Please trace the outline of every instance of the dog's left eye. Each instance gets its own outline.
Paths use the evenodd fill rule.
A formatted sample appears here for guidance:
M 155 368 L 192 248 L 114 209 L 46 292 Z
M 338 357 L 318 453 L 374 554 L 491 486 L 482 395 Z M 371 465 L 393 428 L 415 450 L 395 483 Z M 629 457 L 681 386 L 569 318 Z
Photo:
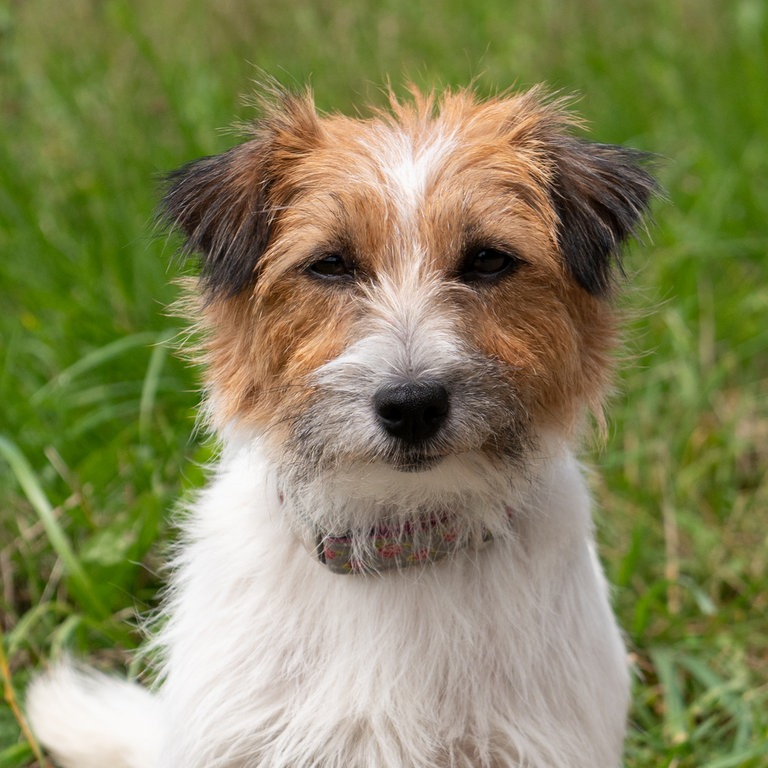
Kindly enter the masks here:
M 352 277 L 355 273 L 354 267 L 340 254 L 331 253 L 325 255 L 308 265 L 307 269 L 313 275 L 325 279 L 336 279 Z
M 511 272 L 519 266 L 521 262 L 516 255 L 494 248 L 475 248 L 466 255 L 461 272 L 461 279 L 470 282 L 484 280 L 492 280 Z

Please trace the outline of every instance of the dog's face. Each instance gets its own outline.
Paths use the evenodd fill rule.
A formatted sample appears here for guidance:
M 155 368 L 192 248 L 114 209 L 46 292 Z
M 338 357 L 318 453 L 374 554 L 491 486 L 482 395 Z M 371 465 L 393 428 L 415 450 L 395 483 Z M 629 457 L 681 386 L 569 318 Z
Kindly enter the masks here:
M 572 123 L 560 104 L 547 102 L 536 91 L 479 103 L 468 91 L 444 95 L 438 102 L 420 95 L 368 120 L 317 116 L 309 96 L 282 96 L 246 142 L 225 154 L 193 163 L 174 174 L 164 203 L 169 217 L 187 236 L 187 249 L 202 255 L 201 287 L 210 395 L 215 423 L 250 427 L 264 435 L 303 477 L 349 472 L 358 478 L 378 466 L 405 478 L 459 465 L 495 466 L 523 461 L 541 433 L 569 434 L 586 407 L 598 411 L 609 374 L 609 353 L 615 338 L 610 284 L 618 249 L 636 225 L 655 187 L 637 152 L 584 142 L 568 135 Z

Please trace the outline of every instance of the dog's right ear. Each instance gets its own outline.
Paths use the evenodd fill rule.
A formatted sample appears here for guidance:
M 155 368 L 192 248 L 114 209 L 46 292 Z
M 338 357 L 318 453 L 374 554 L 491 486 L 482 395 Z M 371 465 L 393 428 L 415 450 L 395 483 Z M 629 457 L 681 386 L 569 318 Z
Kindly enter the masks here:
M 311 150 L 319 137 L 319 123 L 310 94 L 296 96 L 280 91 L 271 103 L 266 105 L 266 116 L 250 128 L 252 139 L 220 155 L 205 158 L 189 163 L 168 176 L 168 185 L 161 204 L 161 217 L 185 236 L 183 254 L 200 256 L 202 288 L 208 299 L 236 295 L 253 284 L 258 271 L 259 261 L 270 241 L 270 235 L 279 210 L 290 203 L 289 170 L 297 159 Z

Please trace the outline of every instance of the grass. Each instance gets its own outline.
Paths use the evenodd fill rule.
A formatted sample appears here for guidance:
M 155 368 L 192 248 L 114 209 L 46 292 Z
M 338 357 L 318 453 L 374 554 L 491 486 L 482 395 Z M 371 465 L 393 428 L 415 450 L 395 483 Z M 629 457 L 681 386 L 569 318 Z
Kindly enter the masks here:
M 0 1 L 0 102 L 4 139 L 0 144 L 0 515 L 0 670 L 8 703 L 20 702 L 31 671 L 64 651 L 87 655 L 103 666 L 142 669 L 132 615 L 156 606 L 168 515 L 178 497 L 201 484 L 210 446 L 193 435 L 196 379 L 170 349 L 179 325 L 163 309 L 174 298 L 172 246 L 151 227 L 158 175 L 196 156 L 221 151 L 235 140 L 219 128 L 249 116 L 241 101 L 262 69 L 289 84 L 312 80 L 321 107 L 347 109 L 364 99 L 382 101 L 380 86 L 389 74 L 397 87 L 407 77 L 421 84 L 461 84 L 475 78 L 481 91 L 545 81 L 555 88 L 582 93 L 579 107 L 598 137 L 658 152 L 669 201 L 657 206 L 652 243 L 629 254 L 627 361 L 613 404 L 608 444 L 587 458 L 599 468 L 594 480 L 602 552 L 638 668 L 626 765 L 634 767 L 756 768 L 768 764 L 768 321 L 768 98 L 768 10 L 762 0 L 660 0 L 541 2 L 447 0 L 427 13 L 406 0 L 273 3 L 123 0 L 59 3 Z M 0 768 L 31 766 L 36 755 L 12 706 L 0 709 Z

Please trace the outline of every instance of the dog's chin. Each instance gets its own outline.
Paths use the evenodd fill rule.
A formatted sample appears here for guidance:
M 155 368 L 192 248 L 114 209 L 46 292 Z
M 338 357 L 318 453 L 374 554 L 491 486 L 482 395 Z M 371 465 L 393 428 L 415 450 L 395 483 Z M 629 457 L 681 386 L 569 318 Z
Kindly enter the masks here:
M 425 472 L 436 467 L 447 458 L 446 456 L 438 455 L 402 454 L 391 459 L 389 463 L 392 468 L 400 472 L 407 473 L 416 473 Z

